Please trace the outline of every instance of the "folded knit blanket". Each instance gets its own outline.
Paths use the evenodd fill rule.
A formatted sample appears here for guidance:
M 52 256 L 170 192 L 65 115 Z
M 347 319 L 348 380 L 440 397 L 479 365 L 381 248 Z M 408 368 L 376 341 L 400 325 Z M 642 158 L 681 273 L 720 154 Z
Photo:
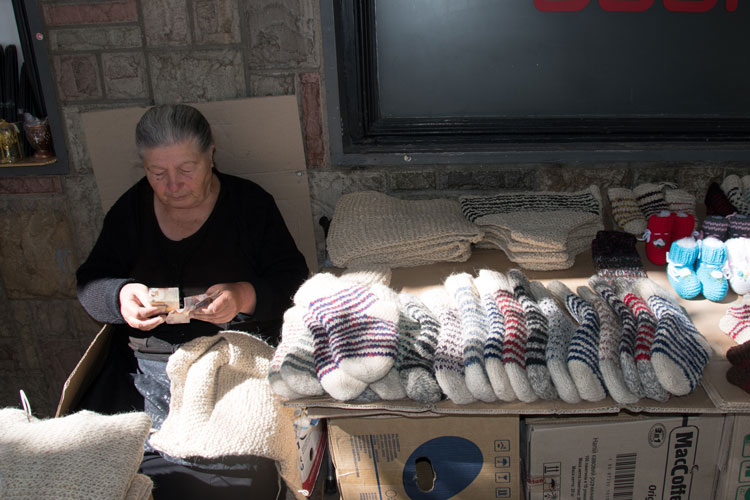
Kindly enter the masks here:
M 339 267 L 347 267 L 353 263 L 387 264 L 393 267 L 402 267 L 440 261 L 465 261 L 468 257 L 470 244 L 481 241 L 482 230 L 464 218 L 458 201 L 446 199 L 420 200 L 403 200 L 376 192 L 358 192 L 343 195 L 337 203 L 327 237 L 327 247 L 332 263 Z M 456 244 L 451 252 L 444 250 Z
M 28 418 L 23 410 L 11 408 L 0 409 L 0 497 L 6 500 L 21 500 L 54 498 L 60 500 L 123 500 L 147 500 L 154 485 L 149 478 L 137 472 L 143 457 L 143 446 L 152 422 L 145 413 L 139 412 L 110 415 L 102 415 L 88 411 L 82 411 L 65 417 L 49 419 Z

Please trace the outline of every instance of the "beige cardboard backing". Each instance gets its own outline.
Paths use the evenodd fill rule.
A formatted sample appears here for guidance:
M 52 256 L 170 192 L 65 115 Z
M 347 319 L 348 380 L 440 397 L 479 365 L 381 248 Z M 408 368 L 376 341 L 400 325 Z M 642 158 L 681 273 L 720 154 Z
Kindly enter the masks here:
M 216 145 L 216 165 L 223 172 L 252 180 L 273 195 L 291 233 L 312 271 L 318 270 L 305 159 L 296 96 L 280 96 L 191 104 L 204 114 L 211 125 Z M 147 107 L 137 107 L 82 113 L 83 128 L 103 208 L 105 213 L 119 196 L 143 176 L 134 141 L 135 126 Z
M 447 400 L 425 407 L 411 400 L 387 401 L 368 403 L 340 402 L 327 397 L 307 398 L 287 401 L 286 406 L 306 407 L 309 414 L 324 417 L 385 413 L 416 416 L 475 414 L 491 415 L 512 414 L 597 414 L 617 413 L 622 410 L 656 413 L 717 413 L 750 411 L 750 395 L 726 381 L 725 373 L 729 365 L 724 354 L 735 342 L 718 329 L 718 323 L 731 302 L 738 298 L 731 290 L 720 303 L 711 302 L 701 297 L 691 300 L 679 299 L 682 306 L 687 310 L 699 331 L 708 339 L 713 351 L 700 386 L 690 396 L 674 397 L 663 403 L 644 398 L 633 404 L 622 405 L 608 397 L 601 401 L 569 404 L 561 400 L 533 402 L 489 403 L 478 402 L 460 406 Z M 476 249 L 465 263 L 442 263 L 410 268 L 392 269 L 391 288 L 398 292 L 403 290 L 419 295 L 429 288 L 440 286 L 451 273 L 466 272 L 475 275 L 481 269 L 493 269 L 503 272 L 518 266 L 509 261 L 505 254 L 500 250 Z M 589 277 L 595 273 L 590 250 L 578 255 L 573 268 L 556 271 L 523 271 L 528 279 L 546 284 L 554 280 L 561 280 L 574 292 L 578 286 L 586 285 Z M 667 267 L 652 265 L 642 252 L 641 257 L 648 276 L 668 290 L 672 290 L 665 273 Z M 639 251 L 643 251 L 643 243 L 638 243 Z

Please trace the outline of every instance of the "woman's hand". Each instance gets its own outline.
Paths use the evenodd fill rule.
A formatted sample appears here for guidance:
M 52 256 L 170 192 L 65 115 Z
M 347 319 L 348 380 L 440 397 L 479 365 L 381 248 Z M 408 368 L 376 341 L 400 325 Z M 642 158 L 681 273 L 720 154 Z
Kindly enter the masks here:
M 139 330 L 148 331 L 165 322 L 166 316 L 164 307 L 150 305 L 149 299 L 148 288 L 144 284 L 136 283 L 129 283 L 121 288 L 119 295 L 120 303 L 120 312 L 128 325 Z
M 206 295 L 216 295 L 213 301 L 205 307 L 196 310 L 191 313 L 191 318 L 216 324 L 221 324 L 229 322 L 240 313 L 251 314 L 255 311 L 256 301 L 256 294 L 253 285 L 248 282 L 236 282 L 234 283 L 225 283 L 213 285 L 206 290 Z

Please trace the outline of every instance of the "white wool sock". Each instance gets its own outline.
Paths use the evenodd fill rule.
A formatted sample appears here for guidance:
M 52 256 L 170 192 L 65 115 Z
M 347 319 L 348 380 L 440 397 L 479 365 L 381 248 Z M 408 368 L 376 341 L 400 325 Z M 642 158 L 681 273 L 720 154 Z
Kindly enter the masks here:
M 274 359 L 280 356 L 279 374 L 283 382 L 291 390 L 304 396 L 314 396 L 321 395 L 324 391 L 316 375 L 314 356 L 314 340 L 309 329 L 304 324 L 304 309 L 298 306 L 293 306 L 284 313 L 284 322 L 282 328 L 282 338 L 275 355 Z
M 440 325 L 438 321 L 426 306 L 415 296 L 405 292 L 400 292 L 399 297 L 401 312 L 399 327 L 399 374 L 407 395 L 411 399 L 426 404 L 438 402 L 442 396 L 442 392 L 435 378 L 434 371 L 434 360 L 438 339 Z

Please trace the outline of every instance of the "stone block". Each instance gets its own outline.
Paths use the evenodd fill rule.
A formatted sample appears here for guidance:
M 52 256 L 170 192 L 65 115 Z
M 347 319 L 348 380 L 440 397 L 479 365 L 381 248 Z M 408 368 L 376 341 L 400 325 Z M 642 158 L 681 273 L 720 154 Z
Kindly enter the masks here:
M 75 29 L 53 29 L 49 31 L 49 43 L 52 51 L 86 51 L 129 48 L 136 48 L 142 46 L 141 32 L 139 26 L 113 26 L 105 28 L 100 27 Z
M 439 190 L 463 191 L 480 191 L 504 189 L 529 189 L 533 182 L 533 170 L 511 170 L 500 167 L 496 169 L 491 168 L 475 169 L 437 169 L 437 186 Z
M 407 191 L 434 190 L 436 187 L 436 175 L 434 171 L 428 171 L 397 171 L 388 173 L 388 183 L 390 191 Z
M 0 368 L 0 407 L 6 407 L 21 408 L 20 390 L 24 391 L 31 406 L 32 414 L 38 418 L 53 417 L 60 397 L 54 394 L 54 389 L 50 388 L 44 374 L 41 370 L 27 370 L 13 371 Z
M 78 266 L 67 218 L 64 200 L 60 197 L 32 200 L 9 200 L 3 203 L 4 216 L 0 222 L 0 270 L 8 299 L 53 298 L 76 297 L 75 272 Z
M 321 167 L 325 165 L 325 142 L 323 132 L 320 86 L 320 76 L 316 73 L 304 73 L 300 75 L 302 123 L 307 167 Z
M 631 173 L 626 163 L 578 166 L 568 165 L 541 168 L 536 171 L 535 182 L 538 190 L 551 191 L 576 191 L 584 189 L 593 184 L 600 186 L 602 198 L 606 197 L 606 191 L 607 187 L 629 186 L 631 181 Z
M 69 160 L 69 167 L 72 174 L 87 174 L 92 175 L 92 171 L 91 161 L 86 144 L 85 135 L 81 119 L 81 111 L 79 107 L 75 106 L 64 106 L 62 112 L 67 132 L 67 148 Z
M 189 29 L 188 12 L 185 0 L 150 0 L 146 2 L 142 2 L 143 22 L 147 46 L 174 46 L 185 45 L 191 42 Z
M 79 55 L 64 55 L 54 56 L 53 61 L 57 85 L 62 101 L 69 101 L 89 99 L 98 99 L 102 97 L 102 87 L 99 78 L 99 70 L 96 56 L 92 54 L 81 54 Z
M 296 91 L 295 82 L 295 73 L 251 73 L 248 78 L 249 91 L 249 95 L 253 97 L 275 96 L 290 95 L 294 95 Z
M 242 57 L 239 51 L 234 49 L 182 52 L 155 53 L 150 55 L 150 66 L 155 103 L 178 102 L 201 102 L 235 98 L 245 95 L 245 83 L 242 65 Z
M 318 16 L 313 0 L 257 0 L 250 2 L 241 2 L 241 18 L 242 26 L 246 30 L 245 47 L 246 62 L 249 69 L 310 68 L 318 68 L 320 59 L 319 52 Z
M 239 16 L 237 0 L 193 0 L 193 11 L 195 42 L 199 44 L 227 44 L 238 43 L 240 39 Z
M 142 52 L 127 52 L 125 53 L 102 53 L 102 60 L 103 76 L 106 96 L 111 99 L 148 98 L 149 92 L 147 83 L 145 58 Z
M 45 3 L 41 6 L 46 25 L 51 26 L 106 23 L 117 23 L 136 22 L 138 18 L 136 0 L 111 1 L 94 3 L 89 2 L 51 3 Z
M 0 195 L 11 194 L 52 194 L 61 192 L 61 184 L 59 176 L 25 176 L 23 177 L 4 177 L 0 178 Z
M 78 262 L 83 262 L 88 256 L 101 230 L 102 221 L 104 217 L 96 181 L 93 175 L 78 175 L 65 177 L 65 189 L 70 210 L 70 221 L 73 232 L 76 236 L 74 243 Z

